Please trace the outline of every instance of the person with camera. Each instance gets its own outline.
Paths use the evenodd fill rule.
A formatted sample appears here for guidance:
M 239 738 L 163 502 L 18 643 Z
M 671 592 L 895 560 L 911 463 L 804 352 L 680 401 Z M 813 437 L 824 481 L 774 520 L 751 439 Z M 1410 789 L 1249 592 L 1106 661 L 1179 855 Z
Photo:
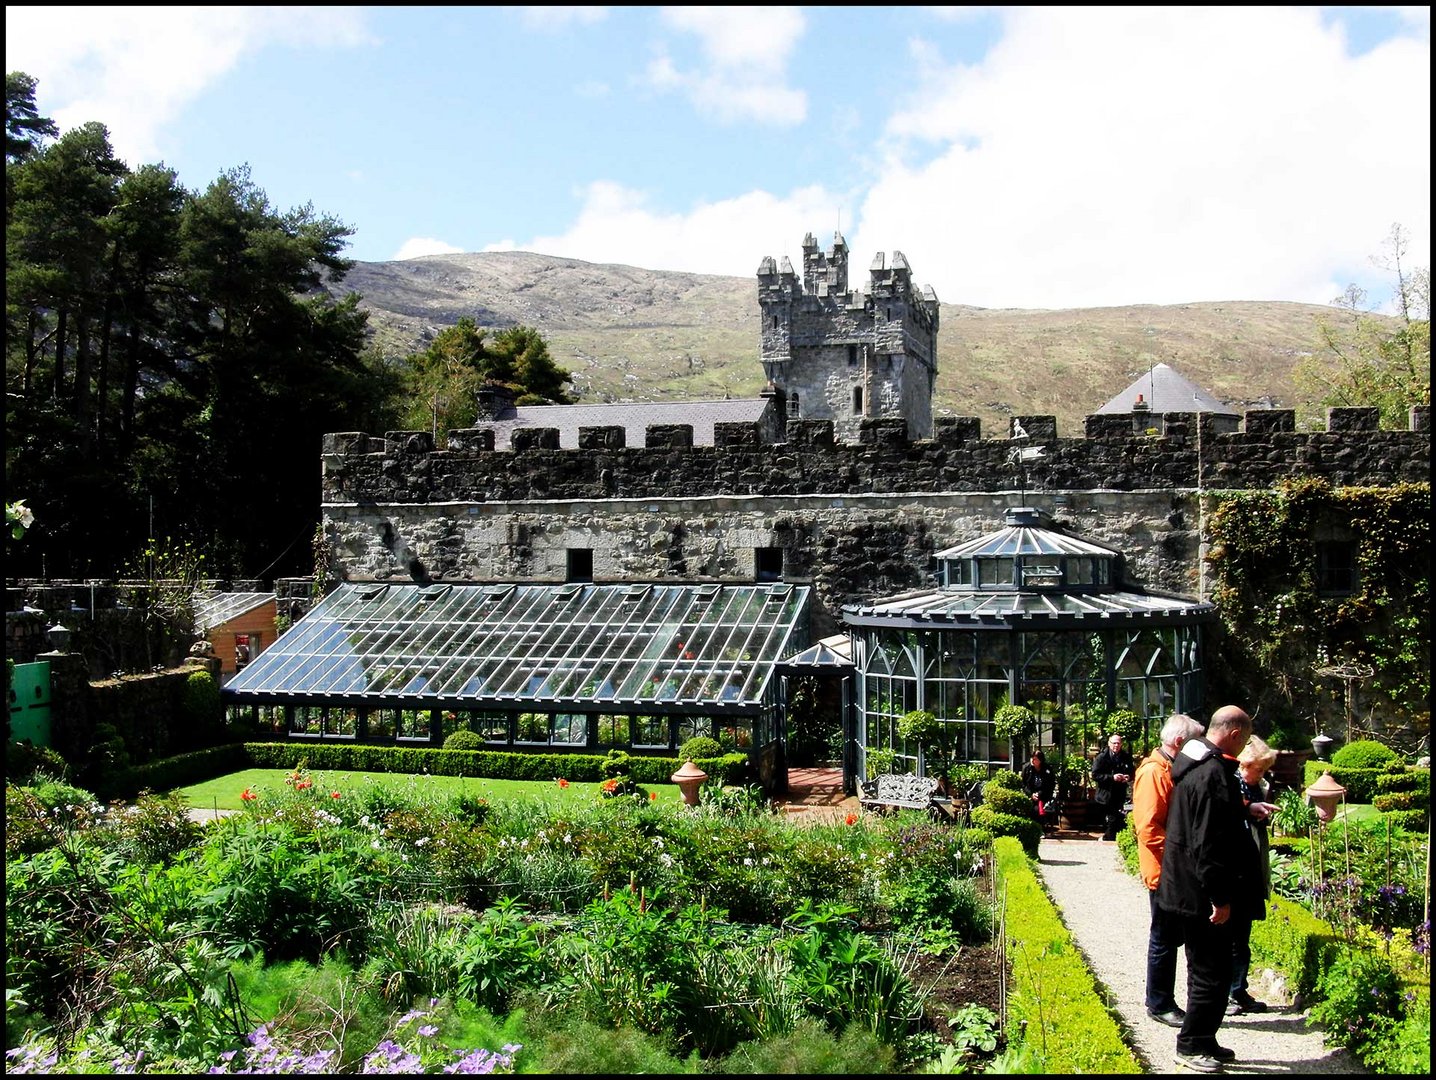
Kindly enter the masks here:
M 1124 748 L 1122 735 L 1114 733 L 1108 737 L 1107 748 L 1097 755 L 1092 766 L 1092 776 L 1097 789 L 1094 801 L 1103 809 L 1105 816 L 1103 841 L 1114 841 L 1125 824 L 1125 807 L 1128 791 L 1135 769 L 1131 753 Z

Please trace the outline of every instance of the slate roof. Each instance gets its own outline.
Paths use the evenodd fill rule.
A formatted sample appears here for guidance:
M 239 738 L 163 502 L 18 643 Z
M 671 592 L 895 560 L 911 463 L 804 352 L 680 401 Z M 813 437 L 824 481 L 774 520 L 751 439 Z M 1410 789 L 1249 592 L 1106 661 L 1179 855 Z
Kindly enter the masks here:
M 629 448 L 646 446 L 646 428 L 650 425 L 688 424 L 692 426 L 694 446 L 713 446 L 715 423 L 758 422 L 771 402 L 766 398 L 740 398 L 734 399 L 676 402 L 609 403 L 533 406 L 515 406 L 505 410 L 497 420 L 476 422 L 475 427 L 495 431 L 495 449 L 510 449 L 512 431 L 519 427 L 558 428 L 561 449 L 577 448 L 580 427 L 622 426 L 625 430 L 625 443 Z
M 1164 363 L 1159 363 L 1095 411 L 1099 414 L 1130 413 L 1137 396 L 1141 395 L 1153 414 L 1189 412 L 1208 412 L 1237 417 L 1243 415 L 1226 405 Z

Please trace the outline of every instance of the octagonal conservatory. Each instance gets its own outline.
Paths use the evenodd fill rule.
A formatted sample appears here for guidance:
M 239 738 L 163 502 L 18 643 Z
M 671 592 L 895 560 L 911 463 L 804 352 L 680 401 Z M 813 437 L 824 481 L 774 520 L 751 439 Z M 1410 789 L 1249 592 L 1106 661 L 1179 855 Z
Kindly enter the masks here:
M 1209 603 L 1123 586 L 1121 552 L 1057 531 L 1035 508 L 1009 508 L 1003 529 L 936 554 L 938 587 L 842 608 L 854 644 L 855 754 L 850 769 L 864 776 L 868 753 L 892 750 L 898 770 L 927 772 L 922 748 L 905 743 L 896 721 L 910 710 L 928 710 L 946 725 L 955 762 L 1011 766 L 1012 745 L 994 732 L 993 715 L 1006 702 L 1026 704 L 1037 717 L 1037 729 L 1024 752 L 1041 747 L 1055 769 L 1071 754 L 1090 759 L 1104 733 L 1103 718 L 1116 709 L 1130 709 L 1141 721 L 1134 754 L 1151 747 L 1165 718 L 1175 711 L 1194 713 L 1202 708 L 1201 625 L 1214 619 L 1216 610 Z

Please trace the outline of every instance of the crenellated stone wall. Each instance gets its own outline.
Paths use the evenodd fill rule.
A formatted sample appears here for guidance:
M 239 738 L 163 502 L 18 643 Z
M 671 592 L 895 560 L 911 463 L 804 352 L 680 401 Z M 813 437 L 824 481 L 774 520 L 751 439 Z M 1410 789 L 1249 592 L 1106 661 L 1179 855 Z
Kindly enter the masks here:
M 902 420 L 865 420 L 856 444 L 835 440 L 831 421 L 790 423 L 787 443 L 765 444 L 748 425 L 718 425 L 713 447 L 692 447 L 691 429 L 678 425 L 649 429 L 645 448 L 611 448 L 595 437 L 580 451 L 555 449 L 542 430 L 530 430 L 521 449 L 495 452 L 490 441 L 454 431 L 446 449 L 434 449 L 428 433 L 332 434 L 324 440 L 323 511 L 335 573 L 352 580 L 563 580 L 569 548 L 590 549 L 595 580 L 754 580 L 757 549 L 779 549 L 785 578 L 815 585 L 814 635 L 833 631 L 845 603 L 931 586 L 931 553 L 998 528 L 1006 507 L 1022 503 L 1048 510 L 1063 527 L 1124 552 L 1128 581 L 1192 596 L 1200 587 L 1197 489 L 1265 488 L 1288 476 L 1320 476 L 1335 485 L 1379 486 L 1429 479 L 1429 409 L 1413 410 L 1411 431 L 1378 431 L 1375 410 L 1332 409 L 1324 432 L 1297 432 L 1290 411 L 1249 412 L 1238 431 L 1209 414 L 1172 414 L 1156 437 L 1134 431 L 1132 416 L 1089 416 L 1084 438 L 1060 438 L 1053 417 L 1017 417 L 1027 439 L 983 439 L 975 418 L 939 418 L 932 439 L 911 441 Z M 1022 464 L 1014 451 L 1040 446 L 1041 456 Z

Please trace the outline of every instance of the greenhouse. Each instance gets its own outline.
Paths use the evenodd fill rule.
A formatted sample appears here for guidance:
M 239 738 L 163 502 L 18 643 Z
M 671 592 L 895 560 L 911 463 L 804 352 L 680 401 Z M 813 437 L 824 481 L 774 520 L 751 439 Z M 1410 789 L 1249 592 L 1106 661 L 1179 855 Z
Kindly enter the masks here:
M 856 769 L 875 751 L 899 770 L 927 772 L 932 746 L 910 745 L 899 733 L 899 719 L 915 709 L 933 713 L 941 723 L 943 754 L 952 762 L 1006 767 L 1013 763 L 1013 739 L 999 733 L 993 719 L 1002 705 L 1021 704 L 1031 711 L 1031 730 L 1022 735 L 1021 755 L 1040 747 L 1055 765 L 1071 754 L 1088 758 L 1107 729 L 1130 724 L 1134 752 L 1148 748 L 1165 718 L 1175 711 L 1196 712 L 1202 704 L 1201 625 L 1216 617 L 1209 603 L 1123 587 L 1121 553 L 1058 531 L 1034 508 L 1012 508 L 1001 530 L 935 554 L 938 587 L 842 608 L 853 642 Z
M 736 748 L 751 749 L 778 741 L 775 662 L 806 647 L 809 589 L 791 584 L 592 584 L 431 584 L 343 583 L 222 689 L 229 715 L 296 739 L 438 744 L 454 730 L 473 730 L 493 749 L 673 751 L 694 735 L 708 735 Z

